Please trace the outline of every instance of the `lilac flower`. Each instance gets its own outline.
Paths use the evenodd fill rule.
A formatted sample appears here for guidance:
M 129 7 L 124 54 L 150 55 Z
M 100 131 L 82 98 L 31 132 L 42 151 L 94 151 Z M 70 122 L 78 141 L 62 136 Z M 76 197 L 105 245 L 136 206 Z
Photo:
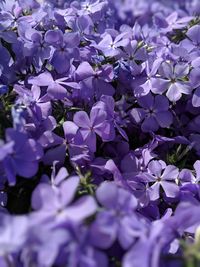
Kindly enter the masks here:
M 77 81 L 80 81 L 81 93 L 83 95 L 89 94 L 89 98 L 90 97 L 94 95 L 98 98 L 102 95 L 108 95 L 112 96 L 114 93 L 114 89 L 110 83 L 113 79 L 114 75 L 113 72 L 113 68 L 108 65 L 104 65 L 99 69 L 93 70 L 89 63 L 87 62 L 82 62 L 77 69 L 75 73 L 75 77 Z M 87 90 L 87 92 L 84 91 Z
M 93 107 L 94 108 L 96 108 L 104 110 L 107 114 L 107 121 L 109 121 L 110 125 L 110 136 L 112 136 L 111 139 L 113 140 L 115 136 L 115 127 L 117 130 L 121 135 L 123 137 L 127 140 L 128 140 L 128 137 L 125 131 L 120 127 L 123 123 L 122 119 L 120 117 L 115 111 L 115 104 L 114 100 L 111 96 L 103 95 L 100 99 Z
M 166 96 L 167 96 L 170 101 L 175 102 L 179 100 L 181 98 L 182 94 L 186 94 L 186 95 L 191 93 L 191 87 L 189 82 L 183 80 L 188 75 L 189 71 L 189 65 L 187 64 L 181 64 L 179 63 L 173 66 L 172 64 L 165 62 L 164 61 L 159 69 L 159 73 L 162 78 L 158 78 L 154 85 L 154 87 L 152 90 L 153 93 L 160 93 L 160 94 L 166 91 L 167 90 Z
M 14 185 L 16 182 L 16 174 L 26 178 L 30 178 L 36 174 L 38 169 L 38 162 L 41 158 L 43 154 L 42 148 L 40 146 L 36 141 L 32 139 L 28 139 L 27 135 L 10 128 L 6 129 L 6 139 L 7 143 L 1 148 L 1 161 L 3 166 L 4 172 L 9 184 Z
M 22 12 L 22 8 L 20 7 L 18 2 L 14 0 L 8 1 L 8 0 L 6 1 L 2 1 L 0 5 L 0 18 L 1 24 L 0 22 L 0 27 L 2 27 L 5 29 L 16 26 L 16 22 L 19 17 L 20 16 Z
M 63 123 L 63 127 L 66 143 L 69 146 L 74 143 L 74 139 L 79 128 L 75 123 L 70 121 L 67 121 Z
M 78 57 L 78 51 L 75 46 L 78 46 L 80 41 L 79 38 L 78 34 L 72 32 L 72 33 L 68 32 L 68 33 L 63 34 L 61 30 L 50 30 L 46 32 L 44 39 L 46 43 L 53 45 L 55 49 L 53 54 L 52 61 L 51 59 L 52 64 L 55 68 L 58 73 L 63 73 L 68 71 L 69 70 L 72 59 Z
M 148 190 L 150 198 L 150 200 L 154 201 L 160 198 L 160 188 L 162 187 L 166 196 L 169 198 L 174 198 L 178 196 L 179 192 L 179 188 L 177 184 L 176 185 L 176 180 L 178 177 L 179 172 L 177 168 L 175 166 L 171 165 L 166 166 L 165 162 L 153 160 L 148 165 L 148 173 L 145 173 L 144 175 L 149 183 L 153 183 L 149 188 Z
M 120 56 L 120 55 L 122 52 L 121 47 L 125 47 L 129 44 L 129 40 L 125 38 L 123 38 L 124 34 L 119 34 L 113 41 L 113 39 L 110 34 L 106 34 L 96 47 L 98 49 L 103 52 L 106 57 L 111 57 Z
M 76 22 L 72 27 L 75 32 L 79 33 L 80 38 L 84 41 L 88 41 L 88 39 L 93 39 L 92 34 L 94 34 L 94 23 L 92 19 L 91 20 L 91 15 L 81 15 L 77 17 Z M 83 11 L 79 12 L 82 13 L 82 12 Z
M 19 27 L 20 37 L 23 43 L 23 53 L 24 57 L 29 57 L 33 58 L 33 60 L 35 67 L 39 70 L 41 70 L 42 64 L 43 66 L 45 60 L 50 59 L 52 52 L 52 50 L 50 46 L 46 43 L 45 42 L 41 33 L 34 29 L 30 27 L 30 25 L 26 23 L 20 23 Z M 20 29 L 21 27 L 22 29 L 21 31 Z
M 26 89 L 21 86 L 17 85 L 15 85 L 14 90 L 18 93 L 19 97 L 18 99 L 18 103 L 23 103 L 26 107 L 30 109 L 31 114 L 39 119 L 40 117 L 46 119 L 51 113 L 51 105 L 50 100 L 46 95 L 42 96 L 41 95 L 41 91 L 39 87 L 33 85 L 31 89 L 31 90 Z
M 64 82 L 68 79 L 66 77 L 54 80 L 52 76 L 49 72 L 45 72 L 35 77 L 33 77 L 29 79 L 29 83 L 36 86 L 46 86 L 47 88 L 47 92 L 48 96 L 54 99 L 65 99 L 63 98 L 67 97 L 67 89 L 63 86 L 68 86 L 74 88 L 79 89 L 79 87 L 77 83 L 73 82 Z
M 107 115 L 105 111 L 96 108 L 92 108 L 90 114 L 90 118 L 85 111 L 81 111 L 77 112 L 74 116 L 74 123 L 79 127 L 79 131 L 78 132 L 83 141 L 89 148 L 92 152 L 96 152 L 96 134 L 100 136 L 104 141 L 109 141 L 111 137 L 110 132 L 110 124 L 106 119 Z
M 101 14 L 102 14 L 103 10 L 107 5 L 107 2 L 105 1 L 106 2 L 102 2 L 99 0 L 95 1 L 87 0 L 88 1 L 84 1 L 81 5 L 81 11 L 80 11 L 81 13 L 94 16 L 96 20 L 99 16 L 99 19 Z
M 134 72 L 135 68 L 137 68 L 137 63 L 135 62 L 144 61 L 145 61 L 147 57 L 146 51 L 144 47 L 140 47 L 137 41 L 136 40 L 132 40 L 124 49 L 126 54 L 124 57 L 126 60 L 127 58 L 127 63 L 128 63 L 132 71 Z
M 173 29 L 178 29 L 185 28 L 187 25 L 193 18 L 192 16 L 184 16 L 183 18 L 179 18 L 179 15 L 176 11 L 172 13 L 166 18 L 162 17 L 161 18 L 163 25 L 163 32 L 169 32 L 175 30 Z
M 153 92 L 153 88 L 156 87 L 157 87 L 156 80 L 155 76 L 161 63 L 162 63 L 162 59 L 160 58 L 159 58 L 153 62 L 149 61 L 151 60 L 145 62 L 145 71 L 147 76 L 143 77 L 140 72 L 140 77 L 134 79 L 132 83 L 132 87 L 134 91 L 134 95 L 137 97 L 145 96 L 146 95 L 151 91 Z M 141 72 L 143 69 L 142 67 L 142 69 Z
M 48 217 L 57 217 L 55 218 L 59 223 L 67 219 L 75 221 L 81 221 L 91 215 L 96 211 L 96 204 L 93 198 L 89 196 L 82 197 L 76 202 L 70 206 L 76 192 L 79 184 L 79 180 L 80 180 L 78 176 L 73 176 L 65 180 L 68 175 L 67 171 L 63 166 L 56 175 L 54 170 L 51 177 L 51 184 L 45 183 L 40 183 L 36 188 L 33 193 L 32 198 L 32 205 L 34 209 L 40 211 L 36 215 L 42 218 L 43 216 Z
M 96 193 L 99 203 L 106 209 L 99 213 L 94 223 L 91 228 L 92 233 L 92 242 L 96 245 L 102 248 L 107 248 L 111 246 L 117 238 L 124 249 L 129 248 L 136 238 L 144 236 L 146 230 L 145 221 L 140 220 L 136 213 L 134 212 L 137 206 L 137 202 L 134 196 L 133 196 L 128 192 L 123 189 L 119 188 L 113 183 L 106 182 L 101 184 Z
M 199 46 L 200 42 L 199 36 L 200 26 L 198 25 L 194 25 L 194 26 L 190 28 L 187 32 L 187 37 L 189 38 L 182 41 L 182 45 L 186 47 L 189 52 L 193 52 L 191 51 L 195 49 Z
M 138 99 L 138 103 L 140 104 L 141 108 L 133 108 L 130 113 L 132 119 L 137 123 L 142 123 L 141 127 L 143 132 L 156 131 L 161 127 L 164 128 L 169 126 L 172 122 L 173 118 L 171 112 L 167 109 L 169 109 L 169 103 L 166 97 L 158 95 L 154 98 L 151 93 L 146 96 L 142 97 Z
M 80 140 L 78 135 L 77 134 L 79 128 L 75 123 L 70 121 L 66 121 L 65 123 L 64 121 L 63 127 L 65 139 L 65 143 L 69 153 L 71 161 L 75 163 L 76 164 L 81 164 L 86 161 L 86 162 L 90 161 L 90 157 L 88 148 L 83 144 L 81 143 L 80 145 Z

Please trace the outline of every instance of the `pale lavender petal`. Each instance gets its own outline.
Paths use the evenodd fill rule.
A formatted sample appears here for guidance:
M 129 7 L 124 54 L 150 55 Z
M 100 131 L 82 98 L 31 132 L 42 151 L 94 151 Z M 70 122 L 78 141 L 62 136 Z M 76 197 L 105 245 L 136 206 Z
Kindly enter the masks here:
M 165 62 L 163 62 L 159 70 L 160 73 L 162 77 L 168 78 L 170 80 L 174 77 L 173 70 L 173 65 L 169 63 Z
M 126 253 L 123 259 L 123 267 L 149 267 L 151 254 L 151 246 L 149 242 L 146 239 L 144 240 L 141 239 Z M 153 266 L 156 267 L 158 266 Z M 145 254 L 144 252 L 145 250 Z
M 61 100 L 59 99 L 63 100 L 66 96 L 67 98 L 67 90 L 61 85 L 55 82 L 51 83 L 48 87 L 47 92 L 48 94 L 51 98 Z
M 93 197 L 89 196 L 86 196 L 79 198 L 79 200 L 74 204 L 64 210 L 57 216 L 58 222 L 61 221 L 66 221 L 66 219 L 68 219 L 77 222 L 81 222 L 87 218 L 95 213 L 97 209 L 97 205 Z
M 54 183 L 57 187 L 69 174 L 66 168 L 65 167 L 61 167 L 63 168 L 60 168 L 55 178 Z
M 151 91 L 156 94 L 160 94 L 164 93 L 167 89 L 169 82 L 170 81 L 160 78 L 151 78 Z
M 41 91 L 39 86 L 35 85 L 34 84 L 31 88 L 31 89 L 33 96 L 34 100 L 36 100 L 37 101 L 40 97 Z
M 97 127 L 103 123 L 106 119 L 107 115 L 105 111 L 101 109 L 93 108 L 92 107 L 90 114 L 91 126 L 95 128 L 96 127 Z
M 174 69 L 174 73 L 177 79 L 180 78 L 185 77 L 189 72 L 189 65 L 187 64 L 176 64 Z
M 118 192 L 117 187 L 114 183 L 110 182 L 103 182 L 98 188 L 96 192 L 96 196 L 99 203 L 108 209 L 116 208 L 115 207 L 118 197 Z
M 152 88 L 151 80 L 147 80 L 145 83 L 136 88 L 135 87 L 134 93 L 137 98 L 140 97 L 144 96 L 148 94 Z
M 87 113 L 84 111 L 79 111 L 75 113 L 74 118 L 74 120 L 73 118 L 75 124 L 79 127 L 81 127 L 85 129 L 90 129 L 91 125 L 92 126 L 89 118 Z
M 67 121 L 63 123 L 63 126 L 65 137 L 67 140 L 71 140 L 76 134 L 79 128 L 78 127 L 75 123 L 70 121 Z
M 163 181 L 164 180 L 175 180 L 178 176 L 179 172 L 178 168 L 172 165 L 168 165 L 165 169 L 161 177 Z
M 111 45 L 113 42 L 112 37 L 108 34 L 107 34 L 98 45 L 98 47 L 102 49 L 106 47 L 110 47 L 108 46 Z
M 161 185 L 167 197 L 172 198 L 173 198 L 177 197 L 179 193 L 179 189 L 178 185 L 175 184 L 171 182 L 163 181 L 162 180 Z
M 62 182 L 61 186 L 60 187 L 60 191 L 61 197 L 60 202 L 63 207 L 66 206 L 71 203 L 73 199 L 78 188 L 79 183 L 80 179 L 78 176 L 73 176 L 69 178 L 66 181 Z
M 155 200 L 159 199 L 160 195 L 160 183 L 158 182 L 154 183 L 148 190 L 148 191 L 150 198 L 151 201 L 155 201 Z
M 192 91 L 192 89 L 189 83 L 183 82 L 176 82 L 177 89 L 180 90 L 181 93 L 186 94 L 190 94 Z
M 78 67 L 75 73 L 76 74 L 76 78 L 79 82 L 80 81 L 84 79 L 88 78 L 94 75 L 95 73 L 91 66 L 88 62 L 82 62 Z
M 153 160 L 148 164 L 148 168 L 152 174 L 154 174 L 158 177 L 162 176 L 161 175 L 162 170 L 163 168 L 159 161 L 155 160 Z
M 39 184 L 33 192 L 32 194 L 32 198 L 31 203 L 32 201 L 32 206 L 35 210 L 39 210 L 42 209 L 52 211 L 58 208 L 59 206 L 59 201 L 57 197 L 57 195 L 54 189 L 48 184 L 42 183 L 40 184 Z
M 49 86 L 50 84 L 54 82 L 54 81 L 50 73 L 46 72 L 45 72 L 41 74 L 36 77 L 32 77 L 28 79 L 28 82 L 31 84 L 38 86 Z
M 200 69 L 199 67 L 197 68 L 192 69 L 189 75 L 191 86 L 194 88 L 196 88 L 200 86 Z M 200 57 L 199 60 L 200 62 Z
M 180 88 L 177 88 L 176 84 L 172 84 L 169 88 L 166 94 L 166 95 L 170 101 L 174 102 L 178 101 L 181 97 L 182 95 L 179 89 Z

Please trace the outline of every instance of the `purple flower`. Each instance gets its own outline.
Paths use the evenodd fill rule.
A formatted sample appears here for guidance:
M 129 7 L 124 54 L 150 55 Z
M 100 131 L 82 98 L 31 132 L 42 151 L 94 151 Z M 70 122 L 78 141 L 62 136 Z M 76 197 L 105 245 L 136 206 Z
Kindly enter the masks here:
M 67 171 L 63 166 L 56 175 L 54 169 L 51 176 L 51 183 L 42 182 L 37 186 L 32 195 L 32 206 L 35 210 L 39 210 L 36 216 L 40 216 L 40 218 L 51 217 L 55 217 L 56 222 L 61 222 L 67 219 L 74 221 L 81 221 L 91 215 L 95 212 L 97 207 L 94 199 L 90 196 L 84 196 L 74 203 L 70 205 L 74 197 L 79 185 L 79 176 L 74 176 L 70 177 L 65 180 L 68 175 Z
M 137 64 L 137 62 L 142 61 L 142 62 L 146 60 L 147 58 L 147 56 L 145 48 L 142 46 L 141 48 L 136 40 L 132 40 L 124 49 L 126 54 L 125 55 L 124 57 L 127 62 L 127 63 L 129 67 L 133 74 L 135 70 L 135 69 L 139 68 L 139 64 Z
M 126 47 L 129 43 L 129 39 L 125 38 L 123 38 L 124 36 L 123 32 L 122 34 L 120 34 L 113 40 L 112 36 L 110 34 L 106 34 L 96 47 L 98 49 L 102 51 L 106 57 L 111 57 L 120 56 L 122 53 L 121 47 Z
M 47 87 L 47 93 L 50 98 L 55 99 L 65 99 L 63 98 L 67 97 L 67 89 L 63 86 L 70 86 L 68 87 L 79 89 L 79 85 L 77 83 L 73 82 L 67 82 L 67 77 L 62 78 L 54 80 L 52 76 L 49 72 L 45 72 L 37 76 L 29 78 L 29 83 L 36 86 L 43 86 Z
M 168 23 L 167 27 L 163 30 L 166 32 L 171 31 L 175 29 L 178 29 L 185 28 L 187 25 L 193 18 L 191 15 L 191 17 L 189 16 L 185 16 L 182 18 L 177 18 L 179 17 L 177 12 L 176 11 L 172 13 L 166 18 L 167 25 Z
M 194 51 L 192 50 L 196 50 L 199 46 L 200 42 L 199 34 L 200 30 L 200 26 L 199 25 L 195 25 L 193 26 L 187 31 L 187 35 L 188 39 L 184 39 L 181 43 L 181 45 L 185 47 L 190 53 Z
M 120 127 L 123 123 L 123 121 L 120 116 L 121 115 L 116 113 L 118 112 L 115 112 L 115 104 L 114 100 L 111 96 L 103 95 L 102 97 L 101 95 L 100 101 L 96 102 L 93 108 L 96 108 L 104 110 L 107 114 L 107 120 L 109 121 L 111 129 L 110 130 L 111 139 L 114 140 L 115 136 L 115 127 L 117 130 L 121 135 L 121 136 L 127 140 L 128 140 L 128 137 L 125 131 Z
M 2 1 L 0 4 L 0 27 L 2 27 L 5 29 L 12 27 L 15 27 L 20 16 L 22 12 L 22 9 L 17 1 L 13 0 L 9 1 L 7 0 L 6 1 Z
M 110 123 L 106 120 L 107 116 L 106 112 L 100 109 L 96 108 L 92 108 L 90 114 L 90 118 L 88 115 L 85 111 L 81 111 L 77 112 L 74 116 L 74 122 L 79 128 L 78 134 L 80 134 L 80 138 L 82 138 L 83 142 L 87 145 L 92 152 L 96 152 L 96 134 L 100 136 L 101 137 L 103 141 L 109 141 L 112 136 L 110 134 L 111 126 L 110 128 Z
M 81 92 L 80 92 L 82 96 L 88 94 L 89 98 L 94 96 L 98 98 L 102 95 L 107 95 L 112 96 L 114 93 L 114 89 L 110 83 L 111 82 L 112 82 L 114 76 L 113 69 L 110 65 L 105 65 L 98 69 L 93 70 L 92 66 L 87 62 L 82 62 L 77 69 L 75 73 L 75 77 L 77 81 L 80 81 Z
M 88 1 L 84 1 L 81 5 L 81 11 L 79 11 L 84 13 L 82 14 L 92 15 L 92 17 L 94 16 L 96 20 L 98 18 L 99 19 L 102 14 L 103 8 L 105 8 L 107 6 L 107 2 L 106 1 L 104 2 L 103 0 L 103 2 L 99 0 L 95 1 L 87 0 Z
M 41 118 L 46 119 L 51 113 L 51 106 L 50 99 L 47 95 L 41 96 L 41 90 L 38 86 L 34 85 L 31 88 L 31 90 L 29 90 L 19 85 L 15 85 L 14 90 L 18 93 L 19 97 L 17 102 L 19 103 L 23 103 L 26 107 L 30 109 L 30 112 L 32 116 L 37 118 L 37 119 Z
M 147 60 L 144 64 L 144 66 L 140 72 L 139 71 L 140 76 L 135 78 L 132 83 L 132 86 L 134 91 L 134 95 L 137 97 L 139 97 L 147 95 L 150 91 L 154 92 L 154 88 L 160 89 L 156 87 L 158 86 L 156 83 L 157 79 L 155 77 L 157 73 L 159 67 L 163 60 L 161 59 L 163 58 L 158 58 L 152 62 L 152 58 L 151 60 Z M 143 70 L 143 68 L 146 74 L 145 76 L 142 76 L 141 71 Z M 161 92 L 156 92 L 159 93 L 163 93 Z
M 184 80 L 185 78 L 189 73 L 189 65 L 187 64 L 182 64 L 178 63 L 174 65 L 167 62 L 163 62 L 159 69 L 159 73 L 161 77 L 162 78 L 157 78 L 157 79 L 154 84 L 154 86 L 152 90 L 153 93 L 157 93 L 161 94 L 167 90 L 166 95 L 170 101 L 175 102 L 179 100 L 181 98 L 182 94 L 187 94 L 185 95 L 191 94 L 192 91 L 191 86 L 189 82 Z
M 178 177 L 179 173 L 178 168 L 174 167 L 176 166 L 170 165 L 166 166 L 165 162 L 153 160 L 148 165 L 148 173 L 144 173 L 144 178 L 145 176 L 148 182 L 153 184 L 149 186 L 148 190 L 151 202 L 159 199 L 160 195 L 160 188 L 162 188 L 167 198 L 174 198 L 178 196 L 179 192 L 179 188 L 177 184 L 176 185 L 176 180 Z
M 142 97 L 138 99 L 138 104 L 142 107 L 140 108 L 133 108 L 130 113 L 131 118 L 132 118 L 135 123 L 142 123 L 141 127 L 143 132 L 158 131 L 159 127 L 166 128 L 164 127 L 169 127 L 172 122 L 173 118 L 173 117 L 171 113 L 168 109 L 169 109 L 169 103 L 166 97 L 158 95 L 154 98 L 151 93 L 146 96 Z
M 99 247 L 103 248 L 107 248 L 111 246 L 117 238 L 122 248 L 126 249 L 138 238 L 145 234 L 146 229 L 145 222 L 139 218 L 135 212 L 137 205 L 137 201 L 135 197 L 125 190 L 117 187 L 114 183 L 105 182 L 100 185 L 96 193 L 98 202 L 106 209 L 99 213 L 95 221 L 91 227 L 92 240 L 93 244 Z
M 34 63 L 35 68 L 36 68 L 41 71 L 42 65 L 43 65 L 45 60 L 50 59 L 52 52 L 52 48 L 46 43 L 45 42 L 42 33 L 34 29 L 28 24 L 28 26 L 26 22 L 22 22 L 19 26 L 20 40 L 21 38 L 23 45 L 23 53 L 24 57 L 31 57 Z
M 5 175 L 10 185 L 14 185 L 16 182 L 16 174 L 26 178 L 30 178 L 36 174 L 38 169 L 38 161 L 43 157 L 43 151 L 40 145 L 34 140 L 28 138 L 26 134 L 22 133 L 10 128 L 6 129 L 6 139 L 7 143 L 0 148 L 1 154 L 1 160 L 3 167 Z
M 58 73 L 63 73 L 68 71 L 70 67 L 71 61 L 72 63 L 73 58 L 78 58 L 79 52 L 76 48 L 79 44 L 80 41 L 79 36 L 77 33 L 70 32 L 63 34 L 61 30 L 50 30 L 48 31 L 47 31 L 44 38 L 45 42 L 51 45 L 55 48 L 53 54 L 51 61 L 52 64 L 55 68 Z

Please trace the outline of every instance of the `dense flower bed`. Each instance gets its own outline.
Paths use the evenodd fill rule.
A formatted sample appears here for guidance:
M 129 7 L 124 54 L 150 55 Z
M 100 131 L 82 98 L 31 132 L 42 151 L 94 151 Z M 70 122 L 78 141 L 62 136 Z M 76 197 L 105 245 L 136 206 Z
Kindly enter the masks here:
M 97 0 L 76 1 L 1 0 L 0 7 L 0 267 L 187 267 L 195 267 L 200 265 L 200 182 L 200 88 L 200 2 L 196 0 Z

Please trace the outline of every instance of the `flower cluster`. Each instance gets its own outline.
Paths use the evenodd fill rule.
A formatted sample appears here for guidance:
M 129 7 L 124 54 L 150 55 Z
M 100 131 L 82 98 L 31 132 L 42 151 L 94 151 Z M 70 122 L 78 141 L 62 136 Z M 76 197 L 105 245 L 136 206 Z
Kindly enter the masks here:
M 0 267 L 54 267 L 162 267 L 179 266 L 194 267 L 200 265 L 200 240 L 199 236 L 200 216 L 200 126 L 200 2 L 196 0 L 74 0 L 0 0 L 0 226 Z

